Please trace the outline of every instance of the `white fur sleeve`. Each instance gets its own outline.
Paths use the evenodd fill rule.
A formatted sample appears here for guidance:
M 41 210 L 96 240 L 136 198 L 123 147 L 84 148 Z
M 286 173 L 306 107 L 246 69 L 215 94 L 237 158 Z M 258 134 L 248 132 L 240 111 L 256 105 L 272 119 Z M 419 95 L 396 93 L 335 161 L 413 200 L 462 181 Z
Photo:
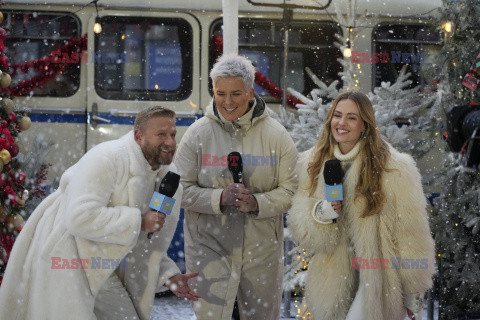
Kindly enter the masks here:
M 297 191 L 292 199 L 292 206 L 287 217 L 287 226 L 292 233 L 293 238 L 297 244 L 308 251 L 315 253 L 324 252 L 332 252 L 338 243 L 341 234 L 337 223 L 326 224 L 316 221 L 312 215 L 315 206 L 320 199 L 313 198 L 309 197 L 308 193 L 305 189 L 309 182 L 306 170 L 308 158 L 310 152 L 306 151 L 301 157 L 297 167 L 297 173 L 299 177 L 299 186 Z

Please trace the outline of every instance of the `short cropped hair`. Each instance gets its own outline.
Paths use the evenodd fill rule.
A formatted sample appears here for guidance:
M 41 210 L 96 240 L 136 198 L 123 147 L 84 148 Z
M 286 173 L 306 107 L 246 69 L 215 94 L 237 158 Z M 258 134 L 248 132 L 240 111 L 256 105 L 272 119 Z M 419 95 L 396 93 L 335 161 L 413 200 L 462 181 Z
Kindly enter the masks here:
M 255 75 L 255 68 L 250 60 L 242 56 L 234 54 L 228 54 L 220 57 L 216 62 L 210 72 L 210 76 L 214 85 L 219 78 L 229 78 L 234 77 L 241 78 L 247 90 L 253 88 Z
M 160 106 L 153 106 L 145 109 L 144 109 L 138 113 L 135 119 L 134 125 L 134 129 L 136 130 L 138 129 L 142 131 L 144 130 L 146 124 L 149 119 L 156 116 L 161 117 L 175 118 L 176 116 L 175 112 L 173 110 Z

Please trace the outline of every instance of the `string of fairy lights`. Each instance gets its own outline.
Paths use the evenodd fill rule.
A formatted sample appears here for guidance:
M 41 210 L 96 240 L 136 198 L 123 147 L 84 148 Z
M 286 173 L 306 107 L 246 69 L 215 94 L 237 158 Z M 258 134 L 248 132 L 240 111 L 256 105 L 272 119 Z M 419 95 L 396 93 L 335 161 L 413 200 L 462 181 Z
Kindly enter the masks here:
M 373 25 L 356 25 L 355 13 L 353 19 L 353 25 L 345 25 L 339 22 L 339 19 L 335 19 L 332 15 L 326 8 L 321 9 L 325 11 L 332 21 L 336 21 L 338 26 L 344 28 L 348 31 L 348 35 L 345 41 L 345 45 L 342 52 L 344 58 L 350 58 L 352 55 L 353 42 L 354 44 L 353 38 L 358 38 L 358 30 L 365 28 L 374 28 L 378 26 L 375 22 Z M 390 24 L 393 24 L 404 19 L 408 19 L 425 17 L 434 11 L 442 8 L 436 7 L 426 12 L 418 14 L 399 17 L 399 18 L 389 21 Z M 355 72 L 351 75 L 354 79 L 354 87 L 358 87 L 359 83 L 359 78 L 362 73 L 361 64 L 357 63 L 354 67 Z M 445 34 L 445 39 L 449 38 L 453 30 L 453 23 L 449 21 L 445 21 L 441 27 Z M 353 6 L 356 7 L 356 2 L 354 2 Z M 348 91 L 350 88 L 347 88 Z

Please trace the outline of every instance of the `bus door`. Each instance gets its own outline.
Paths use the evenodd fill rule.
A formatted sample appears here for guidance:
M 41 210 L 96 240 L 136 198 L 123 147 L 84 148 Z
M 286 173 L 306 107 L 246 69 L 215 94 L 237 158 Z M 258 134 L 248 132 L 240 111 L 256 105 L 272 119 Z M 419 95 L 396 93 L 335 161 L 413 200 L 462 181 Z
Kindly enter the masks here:
M 131 130 L 137 112 L 149 106 L 159 105 L 173 109 L 177 114 L 177 143 L 190 124 L 200 117 L 199 104 L 200 99 L 199 80 L 200 61 L 199 36 L 199 23 L 192 15 L 184 13 L 145 11 L 121 11 L 105 10 L 100 12 L 100 17 L 92 17 L 89 22 L 88 30 L 89 36 L 88 46 L 87 87 L 87 150 L 101 142 L 117 138 Z M 101 24 L 101 32 L 97 33 L 93 32 L 95 21 Z

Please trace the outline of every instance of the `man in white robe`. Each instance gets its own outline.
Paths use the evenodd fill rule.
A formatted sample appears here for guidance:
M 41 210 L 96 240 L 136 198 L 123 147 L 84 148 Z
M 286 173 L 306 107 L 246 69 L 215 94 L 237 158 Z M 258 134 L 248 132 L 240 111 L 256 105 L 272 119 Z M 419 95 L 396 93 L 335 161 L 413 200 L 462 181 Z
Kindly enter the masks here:
M 151 107 L 140 112 L 136 117 L 134 130 L 117 140 L 102 143 L 88 151 L 80 160 L 63 174 L 59 188 L 37 207 L 20 233 L 13 248 L 0 291 L 0 319 L 33 319 L 38 320 L 73 319 L 136 319 L 149 320 L 156 292 L 161 291 L 164 285 L 180 297 L 196 300 L 199 296 L 189 288 L 187 281 L 197 274 L 181 274 L 174 262 L 166 254 L 177 225 L 183 189 L 180 185 L 173 198 L 177 200 L 170 216 L 147 208 L 151 198 L 167 171 L 177 171 L 172 162 L 176 147 L 175 112 L 161 107 Z M 152 239 L 148 239 L 147 232 L 154 232 Z

